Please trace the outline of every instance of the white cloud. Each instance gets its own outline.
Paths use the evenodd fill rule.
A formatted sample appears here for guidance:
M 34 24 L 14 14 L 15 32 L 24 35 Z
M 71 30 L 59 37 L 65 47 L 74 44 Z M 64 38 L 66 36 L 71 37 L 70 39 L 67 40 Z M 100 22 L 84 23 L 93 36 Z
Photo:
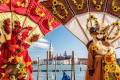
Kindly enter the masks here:
M 43 38 L 42 38 L 37 41 L 39 42 L 49 42 L 49 41 Z
M 31 46 L 33 47 L 44 48 L 48 49 L 49 48 L 49 44 L 40 42 L 35 42 L 37 43 L 33 43 Z
M 36 47 L 46 49 L 50 48 L 49 47 L 49 44 L 46 42 L 50 42 L 49 41 L 43 38 L 40 39 L 36 42 L 31 45 L 31 47 L 34 51 L 34 48 L 36 50 L 35 46 Z

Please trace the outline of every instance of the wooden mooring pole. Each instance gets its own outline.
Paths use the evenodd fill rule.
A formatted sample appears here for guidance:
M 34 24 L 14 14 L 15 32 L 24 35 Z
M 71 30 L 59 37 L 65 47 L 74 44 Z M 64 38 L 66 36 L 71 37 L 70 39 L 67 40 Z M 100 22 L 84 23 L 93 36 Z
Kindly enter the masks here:
M 56 80 L 56 65 L 57 57 L 55 55 L 55 80 Z
M 47 52 L 47 80 L 48 80 L 48 50 Z
M 71 64 L 71 80 L 73 80 L 73 55 L 72 53 Z
M 73 58 L 73 62 L 74 74 L 74 80 L 75 80 L 75 60 L 74 55 L 74 51 L 72 51 Z
M 37 80 L 39 80 L 39 55 L 38 58 L 38 71 Z

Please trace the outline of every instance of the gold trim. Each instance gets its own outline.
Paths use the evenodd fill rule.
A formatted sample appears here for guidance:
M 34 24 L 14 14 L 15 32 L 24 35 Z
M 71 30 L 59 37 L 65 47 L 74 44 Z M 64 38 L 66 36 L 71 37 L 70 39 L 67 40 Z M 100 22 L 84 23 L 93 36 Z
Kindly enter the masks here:
M 11 12 L 11 21 L 12 29 L 14 28 L 13 17 L 13 12 Z M 13 7 L 14 3 L 13 5 L 14 1 L 12 0 L 11 1 L 11 11 L 13 11 Z M 11 32 L 12 35 L 12 30 Z
M 88 4 L 87 8 L 88 6 L 88 11 L 90 17 L 91 14 L 90 3 L 90 2 L 91 1 L 87 0 Z M 92 21 L 90 19 L 90 24 L 92 28 Z
M 106 14 L 104 12 L 103 17 L 102 23 L 104 23 L 105 17 Z
M 108 0 L 106 0 L 105 3 L 104 11 L 102 23 L 104 23 L 106 13 L 105 15 L 105 13 L 107 10 L 107 6 Z
M 91 1 L 87 0 L 87 5 L 88 11 L 89 13 L 91 9 L 90 8 L 90 2 Z
M 120 37 L 119 35 L 119 37 L 112 41 L 111 43 L 113 43 L 119 39 Z
M 3 27 L 1 27 L 2 32 L 4 36 L 5 42 L 7 40 Z
M 114 25 L 108 34 L 108 37 L 110 35 L 112 31 L 115 27 Z
M 4 18 L 1 14 L 0 16 L 4 19 Z
M 108 36 L 109 36 L 115 27 L 116 26 L 112 27 L 112 28 L 108 34 Z M 119 21 L 118 19 L 117 21 Z
M 13 18 L 13 14 L 15 13 L 11 12 L 11 20 L 12 30 L 14 27 Z
M 11 1 L 11 12 L 12 10 L 12 0 Z
M 120 47 L 118 47 L 114 49 L 119 49 Z
M 90 18 L 90 23 L 92 28 L 92 22 Z M 89 13 L 89 17 L 91 15 L 90 11 Z
M 20 19 L 14 12 L 15 17 L 20 20 Z
M 1 15 L 5 18 L 7 17 L 3 14 L 5 13 L 1 13 Z
M 22 29 L 23 28 L 28 17 L 26 16 L 22 25 Z

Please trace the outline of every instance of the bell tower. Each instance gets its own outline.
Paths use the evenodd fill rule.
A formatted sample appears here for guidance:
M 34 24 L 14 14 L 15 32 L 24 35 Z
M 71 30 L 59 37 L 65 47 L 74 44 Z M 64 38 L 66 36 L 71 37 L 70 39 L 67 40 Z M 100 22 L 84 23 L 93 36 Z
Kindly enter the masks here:
M 53 51 L 52 42 L 50 41 L 49 53 L 49 59 L 53 59 Z

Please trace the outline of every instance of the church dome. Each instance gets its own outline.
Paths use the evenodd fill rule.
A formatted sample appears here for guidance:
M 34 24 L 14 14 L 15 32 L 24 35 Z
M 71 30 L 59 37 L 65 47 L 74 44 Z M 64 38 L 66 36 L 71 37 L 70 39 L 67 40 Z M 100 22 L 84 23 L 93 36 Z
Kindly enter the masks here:
M 64 56 L 67 56 L 67 51 L 65 51 Z

